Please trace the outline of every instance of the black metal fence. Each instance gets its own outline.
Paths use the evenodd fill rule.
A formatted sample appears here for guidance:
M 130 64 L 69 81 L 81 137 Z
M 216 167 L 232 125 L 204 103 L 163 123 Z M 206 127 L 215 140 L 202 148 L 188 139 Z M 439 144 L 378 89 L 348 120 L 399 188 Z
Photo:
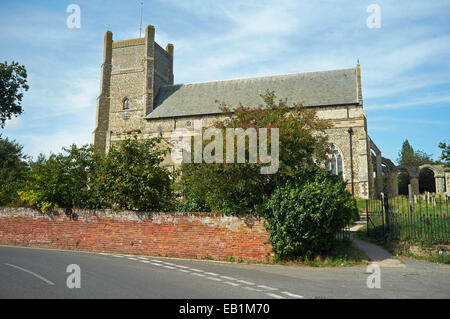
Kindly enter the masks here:
M 385 196 L 378 200 L 366 200 L 367 226 L 367 233 L 369 237 L 380 238 L 390 238 L 394 239 L 415 241 L 425 243 L 431 243 L 448 244 L 450 236 L 449 198 L 445 196 L 439 196 L 427 194 L 414 196 L 410 198 L 403 196 L 399 196 L 392 198 L 388 198 Z
M 336 239 L 339 240 L 349 240 L 351 239 L 351 235 L 350 226 L 351 225 L 347 226 L 342 229 L 337 233 L 336 234 Z

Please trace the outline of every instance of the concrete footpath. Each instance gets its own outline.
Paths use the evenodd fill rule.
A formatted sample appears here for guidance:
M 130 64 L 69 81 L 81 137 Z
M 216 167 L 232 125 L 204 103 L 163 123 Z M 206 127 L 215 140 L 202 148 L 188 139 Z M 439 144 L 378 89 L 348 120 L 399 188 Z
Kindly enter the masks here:
M 385 249 L 375 244 L 357 239 L 352 235 L 352 239 L 356 246 L 364 252 L 371 262 L 376 264 L 382 267 L 395 267 L 402 268 L 406 267 L 404 262 L 403 262 L 398 258 Z M 350 229 L 352 232 L 356 231 L 364 225 L 356 225 Z

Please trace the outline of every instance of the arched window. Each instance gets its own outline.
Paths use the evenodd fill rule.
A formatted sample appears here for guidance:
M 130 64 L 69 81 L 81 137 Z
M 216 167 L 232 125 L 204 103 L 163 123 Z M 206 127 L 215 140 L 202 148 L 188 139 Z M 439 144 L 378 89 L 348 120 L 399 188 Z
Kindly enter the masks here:
M 123 109 L 126 110 L 130 108 L 130 102 L 128 98 L 125 98 L 123 101 Z
M 326 163 L 326 169 L 332 173 L 336 175 L 340 175 L 343 179 L 343 159 L 342 154 L 334 145 L 330 145 L 331 153 L 329 156 L 329 158 Z

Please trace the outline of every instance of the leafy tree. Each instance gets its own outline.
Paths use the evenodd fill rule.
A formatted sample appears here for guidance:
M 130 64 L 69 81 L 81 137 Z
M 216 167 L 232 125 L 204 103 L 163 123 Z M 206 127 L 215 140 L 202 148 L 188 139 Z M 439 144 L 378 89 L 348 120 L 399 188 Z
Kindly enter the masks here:
M 41 154 L 36 161 L 31 162 L 25 185 L 19 193 L 21 199 L 29 205 L 43 211 L 47 211 L 56 208 L 109 208 L 147 210 L 163 210 L 170 209 L 173 201 L 171 188 L 173 176 L 167 169 L 160 167 L 166 151 L 157 147 L 161 139 L 153 139 L 142 141 L 135 139 L 127 139 L 112 146 L 108 154 L 102 156 L 95 148 L 86 145 L 78 148 L 75 144 L 68 148 L 63 148 L 64 153 L 52 154 L 47 158 Z
M 7 119 L 11 119 L 12 115 L 16 116 L 22 113 L 21 103 L 23 96 L 23 92 L 29 89 L 26 78 L 27 78 L 27 73 L 25 67 L 13 61 L 10 65 L 5 61 L 4 63 L 0 63 L 0 128 L 3 128 Z
M 13 140 L 11 141 L 7 138 L 3 138 L 0 133 L 0 206 L 14 205 L 19 203 L 19 198 L 17 191 L 23 186 L 25 179 L 25 175 L 28 169 L 27 156 L 22 153 L 23 146 L 20 145 Z
M 313 168 L 298 173 L 284 184 L 279 186 L 272 195 L 266 205 L 266 219 L 268 223 L 269 238 L 277 258 L 288 258 L 298 256 L 309 257 L 329 251 L 334 241 L 337 232 L 359 217 L 355 199 L 346 189 L 346 183 L 338 176 L 319 168 Z
M 240 105 L 232 112 L 230 108 L 223 104 L 221 106 L 222 112 L 230 121 L 219 121 L 214 124 L 215 128 L 221 130 L 223 139 L 223 145 L 226 145 L 226 128 L 241 128 L 245 130 L 252 128 L 279 128 L 279 168 L 277 174 L 261 174 L 260 168 L 267 165 L 258 160 L 258 163 L 224 163 L 189 163 L 183 165 L 181 183 L 185 200 L 182 206 L 185 209 L 193 208 L 233 214 L 252 213 L 258 212 L 260 206 L 270 195 L 278 184 L 282 184 L 284 180 L 292 176 L 301 168 L 315 165 L 315 160 L 324 160 L 328 149 L 327 137 L 323 132 L 331 125 L 327 122 L 318 119 L 314 111 L 297 104 L 292 107 L 288 106 L 286 100 L 277 100 L 274 92 L 268 92 L 264 95 L 260 95 L 265 103 L 256 108 Z M 245 143 L 246 160 L 249 154 L 249 143 Z M 268 149 L 271 149 L 270 131 L 268 130 Z M 237 149 L 236 144 L 232 154 L 236 158 Z M 224 157 L 227 158 L 226 149 L 224 149 Z M 210 142 L 204 140 L 205 144 Z
M 440 158 L 449 169 L 450 167 L 450 144 L 446 145 L 448 144 L 444 141 L 439 143 L 439 147 L 441 150 L 441 156 Z
M 43 211 L 47 211 L 54 208 L 88 208 L 95 205 L 97 198 L 93 196 L 94 192 L 89 188 L 88 183 L 89 179 L 93 177 L 100 158 L 91 147 L 86 145 L 79 148 L 75 144 L 68 148 L 63 148 L 64 153 L 52 154 L 47 158 L 41 153 L 36 161 L 30 163 L 30 171 L 28 175 L 24 189 L 19 192 L 21 199 L 31 206 Z
M 132 210 L 171 210 L 173 203 L 173 196 L 172 181 L 174 177 L 172 173 L 166 168 L 160 166 L 168 150 L 160 146 L 161 138 L 155 138 L 144 140 L 132 139 L 128 138 L 112 146 L 107 155 L 101 163 L 95 178 L 92 182 L 93 188 L 97 189 L 99 194 L 103 194 L 102 202 L 107 203 L 114 208 Z

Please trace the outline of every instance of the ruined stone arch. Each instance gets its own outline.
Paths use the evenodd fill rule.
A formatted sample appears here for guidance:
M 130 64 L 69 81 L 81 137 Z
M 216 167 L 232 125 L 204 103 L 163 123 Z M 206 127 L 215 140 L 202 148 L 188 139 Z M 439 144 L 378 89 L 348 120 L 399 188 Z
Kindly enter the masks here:
M 419 177 L 421 169 L 430 169 L 434 174 L 436 189 L 435 189 L 437 194 L 442 194 L 449 191 L 446 186 L 450 182 L 446 179 L 450 178 L 450 174 L 447 172 L 446 174 L 444 167 L 440 165 L 425 164 L 418 166 L 414 166 L 400 165 L 396 166 L 388 162 L 390 160 L 386 160 L 386 162 L 390 168 L 390 171 L 394 172 L 395 174 L 390 173 L 392 176 L 390 192 L 389 191 L 389 182 L 388 185 L 388 193 L 394 194 L 394 196 L 398 194 L 398 182 L 396 186 L 395 176 L 402 170 L 404 170 L 408 172 L 410 182 L 412 189 L 413 194 L 419 194 Z M 393 191 L 396 187 L 397 192 Z
M 381 161 L 385 166 L 384 175 L 385 173 L 386 179 L 386 188 L 385 192 L 387 193 L 389 197 L 393 197 L 398 195 L 399 191 L 398 190 L 398 173 L 399 171 L 395 165 L 392 161 L 386 158 L 382 157 Z
M 418 168 L 419 172 L 423 169 L 428 169 L 432 171 L 433 171 L 434 175 L 435 185 L 435 192 L 438 194 L 442 194 L 446 192 L 446 191 L 445 170 L 443 166 L 439 165 L 425 164 L 424 165 L 420 165 Z
M 419 170 L 421 170 L 425 168 L 432 170 L 435 175 L 443 176 L 445 173 L 445 172 L 444 168 L 440 165 L 424 164 L 419 166 Z

